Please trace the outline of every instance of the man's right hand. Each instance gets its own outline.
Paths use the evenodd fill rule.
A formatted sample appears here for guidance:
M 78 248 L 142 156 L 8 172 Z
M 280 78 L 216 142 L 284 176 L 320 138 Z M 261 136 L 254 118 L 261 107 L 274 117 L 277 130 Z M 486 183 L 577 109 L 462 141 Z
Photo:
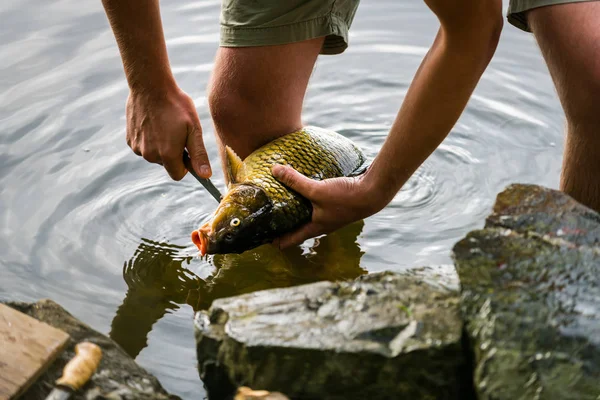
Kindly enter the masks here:
M 203 142 L 201 125 L 192 99 L 176 86 L 171 90 L 156 93 L 131 90 L 127 102 L 126 110 L 127 124 L 127 142 L 134 152 L 150 162 L 163 165 L 172 179 L 181 180 L 187 172 L 183 162 L 183 151 L 187 148 L 194 169 L 202 177 L 207 178 L 211 176 L 211 170 L 206 150 Z
M 181 180 L 187 172 L 183 162 L 183 151 L 187 148 L 195 172 L 203 178 L 211 177 L 211 169 L 203 141 L 201 125 L 192 99 L 177 86 L 170 68 L 160 15 L 159 0 L 102 0 L 106 12 L 117 42 L 122 58 L 124 70 L 130 89 L 126 110 L 127 122 L 127 142 L 134 152 L 151 162 L 163 165 L 173 180 Z

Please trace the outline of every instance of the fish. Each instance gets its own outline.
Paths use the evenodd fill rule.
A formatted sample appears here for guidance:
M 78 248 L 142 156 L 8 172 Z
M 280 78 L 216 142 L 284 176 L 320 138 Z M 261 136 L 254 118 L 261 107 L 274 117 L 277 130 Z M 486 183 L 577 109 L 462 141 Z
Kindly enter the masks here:
M 285 186 L 273 177 L 271 170 L 274 164 L 289 165 L 302 174 L 314 180 L 323 180 L 328 178 L 357 176 L 367 171 L 367 158 L 361 149 L 352 141 L 336 132 L 312 126 L 308 126 L 278 138 L 264 145 L 253 152 L 242 161 L 230 147 L 225 146 L 225 172 L 228 182 L 227 191 L 209 221 L 205 223 L 198 229 L 192 232 L 191 239 L 202 255 L 240 253 L 274 241 L 278 237 L 297 228 L 310 221 L 312 213 L 312 205 L 308 200 L 296 192 Z

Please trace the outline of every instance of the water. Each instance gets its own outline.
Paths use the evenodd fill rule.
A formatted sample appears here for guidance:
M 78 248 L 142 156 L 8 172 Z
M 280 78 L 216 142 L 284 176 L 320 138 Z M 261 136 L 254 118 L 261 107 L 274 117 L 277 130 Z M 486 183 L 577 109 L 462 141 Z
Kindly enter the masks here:
M 327 238 L 284 253 L 262 249 L 243 258 L 228 256 L 201 261 L 189 240 L 190 232 L 213 211 L 215 203 L 191 177 L 173 183 L 162 169 L 135 156 L 125 144 L 124 111 L 127 90 L 116 46 L 99 1 L 48 1 L 3 0 L 0 9 L 0 298 L 28 301 L 51 297 L 94 328 L 115 338 L 171 391 L 185 398 L 202 398 L 203 389 L 196 372 L 191 320 L 194 308 L 206 307 L 214 298 L 276 286 L 286 286 L 323 279 L 340 279 L 388 269 L 398 271 L 416 266 L 451 263 L 450 248 L 470 230 L 481 227 L 498 191 L 511 182 L 530 182 L 557 188 L 561 160 L 564 118 L 545 65 L 532 37 L 506 24 L 498 51 L 459 122 L 442 146 L 430 157 L 389 206 L 377 215 Z M 337 130 L 360 144 L 373 157 L 384 140 L 412 77 L 436 32 L 436 20 L 421 1 L 364 1 L 357 12 L 350 47 L 344 55 L 321 57 L 311 80 L 304 108 L 304 122 Z M 195 99 L 214 167 L 218 164 L 212 127 L 206 105 L 206 87 L 218 43 L 218 1 L 162 1 L 162 11 L 172 65 L 179 85 Z M 216 170 L 214 182 L 222 188 L 223 174 Z

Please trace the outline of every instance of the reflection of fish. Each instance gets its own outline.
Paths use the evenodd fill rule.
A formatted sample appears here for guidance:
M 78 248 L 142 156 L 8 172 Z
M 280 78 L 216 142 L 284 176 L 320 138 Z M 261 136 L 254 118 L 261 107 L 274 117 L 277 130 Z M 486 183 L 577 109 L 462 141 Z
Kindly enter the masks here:
M 271 167 L 275 164 L 289 165 L 301 173 L 315 180 L 356 175 L 364 171 L 366 166 L 364 154 L 352 141 L 334 132 L 312 127 L 308 127 L 299 131 L 286 135 L 267 144 L 252 153 L 243 162 L 230 148 L 226 148 L 227 159 L 226 168 L 229 181 L 228 191 L 215 212 L 213 219 L 192 233 L 192 240 L 198 247 L 202 255 L 213 254 L 240 253 L 272 241 L 277 237 L 296 228 L 309 221 L 312 212 L 310 202 L 281 184 L 272 176 Z
M 186 248 L 168 243 L 162 243 L 143 239 L 132 257 L 123 267 L 123 277 L 128 289 L 126 295 L 118 309 L 111 325 L 110 336 L 134 359 L 147 344 L 147 338 L 155 323 L 166 314 L 174 312 L 182 305 L 189 304 L 195 311 L 208 309 L 215 299 L 234 296 L 259 290 L 293 286 L 325 280 L 333 281 L 353 279 L 367 272 L 359 265 L 363 253 L 356 241 L 364 226 L 364 221 L 359 221 L 315 240 L 310 248 L 293 247 L 282 251 L 272 246 L 265 246 L 240 254 L 215 255 L 209 262 L 214 266 L 214 272 L 202 279 L 187 268 L 191 264 L 196 270 L 201 260 L 189 254 Z

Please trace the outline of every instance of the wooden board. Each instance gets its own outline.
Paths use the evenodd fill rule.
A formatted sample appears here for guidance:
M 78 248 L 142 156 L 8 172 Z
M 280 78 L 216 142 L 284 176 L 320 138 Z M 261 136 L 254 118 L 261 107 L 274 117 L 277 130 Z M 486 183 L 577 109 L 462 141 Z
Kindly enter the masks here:
M 0 303 L 0 400 L 16 399 L 20 395 L 46 370 L 67 345 L 69 335 L 62 331 Z

